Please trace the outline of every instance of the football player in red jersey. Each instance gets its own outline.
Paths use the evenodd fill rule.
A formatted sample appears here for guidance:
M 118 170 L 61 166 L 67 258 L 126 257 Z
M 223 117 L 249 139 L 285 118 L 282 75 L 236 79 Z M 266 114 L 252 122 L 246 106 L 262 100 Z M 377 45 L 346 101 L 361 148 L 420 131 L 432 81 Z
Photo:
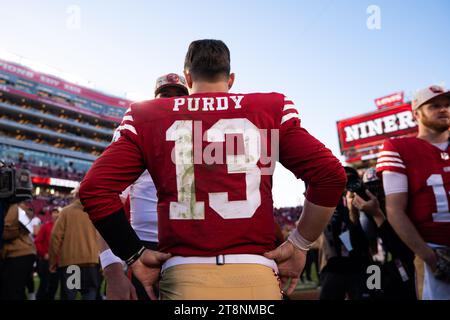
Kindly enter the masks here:
M 287 291 L 288 295 L 294 290 L 305 262 L 305 252 L 318 237 L 330 218 L 346 183 L 345 173 L 340 163 L 327 148 L 301 127 L 298 113 L 292 101 L 278 93 L 233 94 L 228 92 L 234 81 L 234 74 L 230 74 L 230 53 L 225 44 L 217 40 L 199 40 L 190 44 L 186 57 L 184 72 L 191 95 L 186 97 L 152 100 L 133 104 L 124 116 L 121 126 L 121 137 L 107 148 L 94 164 L 81 184 L 80 195 L 84 205 L 95 225 L 114 253 L 125 261 L 150 292 L 161 268 L 160 295 L 161 299 L 281 299 L 278 272 L 283 286 L 291 279 Z M 126 220 L 119 194 L 145 170 L 149 171 L 157 189 L 158 211 L 159 251 L 145 249 Z M 297 227 L 286 242 L 276 248 L 272 194 L 273 158 L 277 153 L 282 164 L 309 185 L 302 215 Z
M 417 286 L 419 295 L 424 299 L 450 299 L 450 284 L 435 278 L 432 273 L 436 270 L 437 256 L 433 249 L 441 247 L 450 247 L 450 214 L 449 205 L 450 179 L 449 135 L 450 119 L 450 93 L 440 86 L 431 86 L 418 92 L 412 102 L 412 108 L 418 124 L 418 137 L 401 138 L 386 140 L 377 162 L 377 172 L 382 174 L 386 198 L 386 207 L 388 219 L 392 226 L 399 236 L 416 255 Z

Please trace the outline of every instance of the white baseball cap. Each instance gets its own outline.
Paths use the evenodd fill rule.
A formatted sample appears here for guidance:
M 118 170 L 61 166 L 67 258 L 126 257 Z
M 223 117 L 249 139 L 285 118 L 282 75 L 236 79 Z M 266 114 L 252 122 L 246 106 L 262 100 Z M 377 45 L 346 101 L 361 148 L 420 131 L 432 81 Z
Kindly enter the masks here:
M 422 89 L 417 92 L 416 93 L 412 102 L 412 110 L 416 110 L 424 104 L 437 97 L 442 96 L 446 96 L 450 98 L 450 91 L 446 91 L 444 87 L 436 85 L 432 85 L 432 86 Z
M 189 95 L 189 93 L 187 87 L 185 78 L 181 75 L 180 75 L 173 73 L 169 73 L 171 74 L 167 74 L 160 77 L 156 80 L 155 91 L 155 96 L 157 96 L 163 88 L 168 87 L 178 87 L 185 91 L 185 95 Z

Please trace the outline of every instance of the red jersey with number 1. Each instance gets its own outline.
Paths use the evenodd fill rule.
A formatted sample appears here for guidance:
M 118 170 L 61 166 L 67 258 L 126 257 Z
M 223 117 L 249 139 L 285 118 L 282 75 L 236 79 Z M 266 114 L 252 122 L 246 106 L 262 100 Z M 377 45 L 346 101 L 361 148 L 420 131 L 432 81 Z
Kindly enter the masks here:
M 406 175 L 408 179 L 408 202 L 407 213 L 416 228 L 426 242 L 450 246 L 450 212 L 449 204 L 450 182 L 450 148 L 444 151 L 424 140 L 413 137 L 386 140 L 377 162 L 377 172 L 389 171 L 401 173 Z
M 159 242 L 160 250 L 182 256 L 212 256 L 222 254 L 261 254 L 276 247 L 276 242 L 273 212 L 272 189 L 272 170 L 276 159 L 275 152 L 279 148 L 279 161 L 297 176 L 308 182 L 309 188 L 306 197 L 314 204 L 331 207 L 336 205 L 345 185 L 345 174 L 340 163 L 327 148 L 301 127 L 298 113 L 292 101 L 279 93 L 259 94 L 205 93 L 176 98 L 158 99 L 134 104 L 126 114 L 120 127 L 121 137 L 109 146 L 95 163 L 81 184 L 80 195 L 86 210 L 94 221 L 118 211 L 121 206 L 117 194 L 136 180 L 144 169 L 148 169 L 157 190 Z

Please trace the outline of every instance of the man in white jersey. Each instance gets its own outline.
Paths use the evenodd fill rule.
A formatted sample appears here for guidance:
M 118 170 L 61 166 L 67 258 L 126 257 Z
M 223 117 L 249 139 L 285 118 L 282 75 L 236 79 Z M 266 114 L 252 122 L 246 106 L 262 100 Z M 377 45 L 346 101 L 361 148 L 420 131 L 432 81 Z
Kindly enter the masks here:
M 129 217 L 130 223 L 133 228 L 145 247 L 153 250 L 157 250 L 158 237 L 157 222 L 157 195 L 155 186 L 147 169 L 139 178 L 122 193 L 121 197 L 126 209 L 129 204 Z M 138 280 L 133 275 L 131 280 L 124 274 L 122 260 L 113 254 L 103 239 L 100 239 L 100 258 L 105 277 L 107 284 L 107 300 L 127 300 L 129 299 L 150 300 L 149 296 Z M 188 90 L 186 86 L 184 77 L 173 73 L 161 76 L 157 79 L 155 89 L 155 98 L 164 98 L 188 95 Z M 117 127 L 112 141 L 116 141 L 120 136 L 121 127 Z

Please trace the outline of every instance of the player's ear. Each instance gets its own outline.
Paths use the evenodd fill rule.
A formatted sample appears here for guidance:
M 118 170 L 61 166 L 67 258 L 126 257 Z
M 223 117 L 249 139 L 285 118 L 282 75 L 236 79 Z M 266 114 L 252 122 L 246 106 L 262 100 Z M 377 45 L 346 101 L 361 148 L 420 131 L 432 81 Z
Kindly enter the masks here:
M 193 85 L 192 78 L 192 77 L 190 73 L 188 72 L 190 71 L 185 70 L 183 71 L 186 81 L 186 83 L 189 89 L 192 89 L 192 83 Z
M 231 73 L 228 80 L 228 89 L 231 89 L 234 83 L 235 77 L 235 73 Z
M 414 118 L 417 122 L 420 118 L 419 113 L 419 110 L 414 110 L 413 113 Z

